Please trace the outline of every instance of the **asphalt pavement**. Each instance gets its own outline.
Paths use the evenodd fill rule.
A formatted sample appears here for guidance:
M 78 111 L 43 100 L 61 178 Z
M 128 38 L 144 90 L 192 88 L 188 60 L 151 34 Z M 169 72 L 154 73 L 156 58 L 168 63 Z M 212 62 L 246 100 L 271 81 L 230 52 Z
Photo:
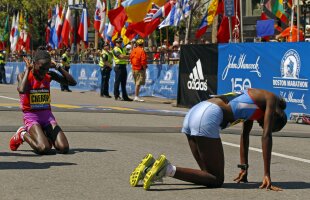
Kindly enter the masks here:
M 290 123 L 279 133 L 273 138 L 273 152 L 271 170 L 271 175 L 274 185 L 284 188 L 281 192 L 266 191 L 258 188 L 263 178 L 263 166 L 261 150 L 261 129 L 255 124 L 250 139 L 249 166 L 249 184 L 236 184 L 233 180 L 240 170 L 236 167 L 239 162 L 239 141 L 240 125 L 221 132 L 225 156 L 225 182 L 222 188 L 210 189 L 202 186 L 184 182 L 171 178 L 165 178 L 163 183 L 158 183 L 152 186 L 150 191 L 144 191 L 140 184 L 135 189 L 129 185 L 129 175 L 146 153 L 151 153 L 156 157 L 164 153 L 173 165 L 185 167 L 198 168 L 192 156 L 185 137 L 180 131 L 182 125 L 183 117 L 189 109 L 175 107 L 175 101 L 151 97 L 145 97 L 146 103 L 117 101 L 99 97 L 98 93 L 75 91 L 68 93 L 53 89 L 51 94 L 54 115 L 67 136 L 70 144 L 70 152 L 66 155 L 55 154 L 46 156 L 37 156 L 25 142 L 16 152 L 9 151 L 8 144 L 10 138 L 22 123 L 22 114 L 18 107 L 18 96 L 15 85 L 0 85 L 0 169 L 1 185 L 0 189 L 1 199 L 88 199 L 203 199 L 308 199 L 310 195 L 310 126 Z

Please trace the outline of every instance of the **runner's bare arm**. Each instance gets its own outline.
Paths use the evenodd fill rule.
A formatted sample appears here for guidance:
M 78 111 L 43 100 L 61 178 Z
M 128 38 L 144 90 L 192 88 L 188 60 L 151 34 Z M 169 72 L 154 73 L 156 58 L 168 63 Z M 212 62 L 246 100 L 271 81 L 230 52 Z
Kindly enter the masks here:
M 252 129 L 253 123 L 253 121 L 252 120 L 248 120 L 243 123 L 243 128 L 242 133 L 240 139 L 240 158 L 241 170 L 237 178 L 233 179 L 238 183 L 243 182 L 248 182 L 247 178 L 248 172 L 248 159 L 249 141 L 249 134 Z
M 267 93 L 265 94 L 266 102 L 266 108 L 264 118 L 263 134 L 262 139 L 262 146 L 264 165 L 264 174 L 263 181 L 260 187 L 262 189 L 272 190 L 279 191 L 281 190 L 281 188 L 273 186 L 272 185 L 270 171 L 271 160 L 272 144 L 272 136 L 273 122 L 274 114 L 276 111 L 276 105 L 277 99 L 275 95 L 271 93 Z
M 28 81 L 28 77 L 29 73 L 33 67 L 33 65 L 27 57 L 23 57 L 25 64 L 26 62 L 26 67 L 25 71 L 19 74 L 18 74 L 17 78 L 18 84 L 17 89 L 19 93 L 25 93 L 26 89 L 27 90 L 26 86 Z
M 52 61 L 51 68 L 54 68 L 62 74 L 62 76 L 61 76 L 55 72 L 51 71 L 49 71 L 49 75 L 51 76 L 52 80 L 54 80 L 58 82 L 59 83 L 68 84 L 70 86 L 75 86 L 77 83 L 70 73 L 69 73 L 65 70 L 58 64 L 54 61 Z

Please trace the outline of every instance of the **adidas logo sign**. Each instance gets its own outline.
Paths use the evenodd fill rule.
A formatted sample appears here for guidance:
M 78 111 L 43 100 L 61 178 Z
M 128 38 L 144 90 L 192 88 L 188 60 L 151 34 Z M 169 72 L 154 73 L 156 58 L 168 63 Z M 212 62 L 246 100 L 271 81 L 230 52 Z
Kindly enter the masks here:
M 187 85 L 188 89 L 192 90 L 196 90 L 207 91 L 208 87 L 207 84 L 207 80 L 204 80 L 204 79 L 201 62 L 200 59 L 196 62 L 196 66 L 193 69 L 191 74 L 190 72 L 189 79 L 190 79 L 187 83 Z

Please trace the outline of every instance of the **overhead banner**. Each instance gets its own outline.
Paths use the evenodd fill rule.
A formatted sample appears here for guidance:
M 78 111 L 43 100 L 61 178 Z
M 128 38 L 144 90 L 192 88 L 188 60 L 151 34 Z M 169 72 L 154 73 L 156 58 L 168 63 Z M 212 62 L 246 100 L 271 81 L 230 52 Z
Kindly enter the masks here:
M 208 99 L 210 94 L 215 94 L 217 91 L 217 83 L 218 49 L 217 44 L 202 44 L 200 45 L 182 45 L 181 49 L 179 71 L 179 76 L 178 93 L 177 102 L 178 106 L 190 107 L 204 100 Z
M 310 103 L 309 81 L 310 73 L 310 55 L 309 57 L 310 47 L 309 43 L 254 43 L 232 44 L 225 44 L 219 45 L 219 57 L 218 80 L 218 94 L 228 93 L 227 92 L 243 90 L 249 88 L 261 88 L 272 92 L 279 96 L 283 97 L 287 103 L 286 113 L 289 115 L 293 113 L 309 113 Z

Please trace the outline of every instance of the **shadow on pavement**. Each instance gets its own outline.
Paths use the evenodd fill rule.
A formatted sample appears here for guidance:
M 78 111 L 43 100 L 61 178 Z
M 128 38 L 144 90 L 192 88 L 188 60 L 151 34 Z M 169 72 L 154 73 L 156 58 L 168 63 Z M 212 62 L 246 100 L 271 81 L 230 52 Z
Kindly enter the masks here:
M 205 189 L 213 189 L 203 186 L 201 186 L 193 184 L 155 184 L 152 186 L 163 186 L 168 185 L 172 186 L 173 185 L 178 186 L 177 188 L 166 188 L 168 189 L 163 188 L 159 189 L 160 188 L 153 189 L 149 189 L 149 191 L 175 191 L 186 190 Z M 273 185 L 282 188 L 283 190 L 294 189 L 309 189 L 310 187 L 310 183 L 306 182 L 298 182 L 294 181 L 296 182 L 273 182 Z M 251 182 L 249 183 L 240 183 L 242 184 L 234 183 L 224 183 L 222 187 L 222 188 L 231 189 L 258 189 L 261 184 L 260 182 Z M 179 186 L 187 186 L 183 188 L 179 187 Z M 142 187 L 140 184 L 138 187 Z
M 80 148 L 74 148 L 70 149 L 68 154 L 73 154 L 86 152 L 97 153 L 112 151 L 116 151 L 117 150 L 102 149 L 96 149 Z
M 187 190 L 204 189 L 209 189 L 205 186 L 199 185 L 189 183 L 179 184 L 170 184 L 160 183 L 158 184 L 151 185 L 153 186 L 151 187 L 156 186 L 176 186 L 179 188 L 171 188 L 165 189 L 166 188 L 157 189 L 159 188 L 155 189 L 152 189 L 152 188 L 147 191 L 176 191 Z M 180 188 L 181 186 L 185 186 L 184 188 Z
M 17 152 L 0 152 L 0 157 L 5 157 L 14 156 L 29 157 L 37 157 L 41 155 L 39 155 L 34 153 L 34 151 L 30 150 L 24 150 L 20 151 L 20 150 Z M 26 154 L 21 152 L 31 152 L 31 154 L 26 153 L 28 154 Z M 19 153 L 20 152 L 22 153 Z
M 282 188 L 283 190 L 290 189 L 309 189 L 310 187 L 310 182 L 301 182 L 294 181 L 290 182 L 272 182 L 272 185 Z M 239 183 L 241 184 L 233 183 L 225 183 L 223 184 L 223 188 L 232 189 L 259 189 L 259 187 L 261 184 L 261 182 L 253 182 L 249 183 Z
M 16 162 L 1 162 L 0 165 L 0 170 L 4 170 L 8 169 L 10 170 L 14 169 L 18 170 L 23 169 L 47 169 L 53 166 L 64 166 L 77 165 L 76 163 L 60 162 L 51 162 L 39 163 L 22 161 L 18 161 Z
M 247 183 L 224 183 L 222 187 L 222 188 L 233 189 L 259 189 L 259 186 L 262 184 L 259 182 L 249 182 Z
M 0 152 L 0 157 L 18 156 L 23 157 L 30 157 L 47 156 L 56 155 L 57 153 L 57 151 L 55 149 L 51 149 L 49 153 L 44 155 L 41 155 L 37 154 L 32 150 L 21 150 L 13 152 Z M 86 152 L 97 153 L 112 151 L 116 151 L 117 150 L 101 149 L 96 149 L 78 148 L 71 148 L 67 154 L 71 155 L 73 154 Z M 27 154 L 29 153 L 28 152 L 31 152 L 31 154 Z M 27 152 L 27 153 L 23 153 L 26 152 Z
M 309 189 L 310 187 L 310 182 L 303 182 L 294 181 L 290 182 L 274 182 L 272 183 L 276 186 L 278 186 L 284 189 Z

